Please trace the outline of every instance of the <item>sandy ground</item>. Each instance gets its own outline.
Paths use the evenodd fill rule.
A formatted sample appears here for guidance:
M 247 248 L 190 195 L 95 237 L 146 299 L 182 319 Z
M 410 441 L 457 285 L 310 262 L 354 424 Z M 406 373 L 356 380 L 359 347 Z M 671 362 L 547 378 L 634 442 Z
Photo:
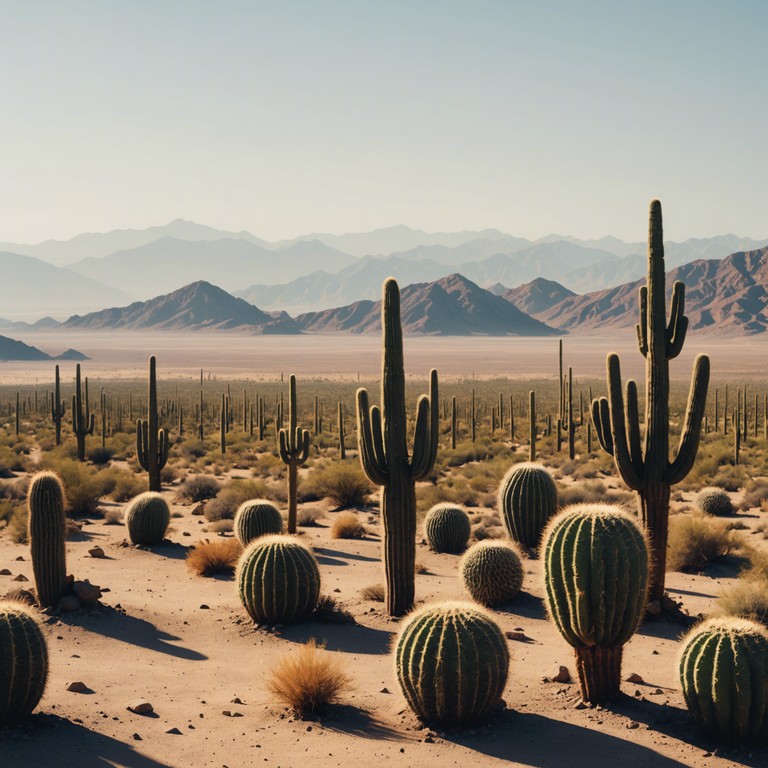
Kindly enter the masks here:
M 608 709 L 582 707 L 576 684 L 543 682 L 563 664 L 575 671 L 571 651 L 544 616 L 540 562 L 528 559 L 523 596 L 495 615 L 503 630 L 523 630 L 526 641 L 509 641 L 512 661 L 504 698 L 507 707 L 487 726 L 450 734 L 423 728 L 409 710 L 398 688 L 389 648 L 399 623 L 384 616 L 381 604 L 362 600 L 360 587 L 382 582 L 378 521 L 365 540 L 331 540 L 328 532 L 333 513 L 305 532 L 319 558 L 324 593 L 333 595 L 354 615 L 357 625 L 312 623 L 291 627 L 278 634 L 256 629 L 240 605 L 232 579 L 194 577 L 185 566 L 186 546 L 203 538 L 204 518 L 192 516 L 190 507 L 173 506 L 182 516 L 172 521 L 171 543 L 147 551 L 123 546 L 125 529 L 96 521 L 84 526 L 82 540 L 68 542 L 68 571 L 109 589 L 100 610 L 48 617 L 44 627 L 50 649 L 50 679 L 45 696 L 30 725 L 0 733 L 0 765 L 5 767 L 70 768 L 171 768 L 202 767 L 387 765 L 396 766 L 568 766 L 574 768 L 623 765 L 653 767 L 767 765 L 767 752 L 733 753 L 698 736 L 688 721 L 676 675 L 678 624 L 663 622 L 645 624 L 626 647 L 622 675 L 640 674 L 644 684 L 624 683 L 622 700 Z M 318 722 L 298 721 L 269 697 L 264 680 L 276 657 L 312 637 L 324 641 L 330 651 L 342 654 L 355 685 L 331 715 Z M 416 557 L 430 572 L 416 577 L 418 602 L 461 596 L 456 556 L 431 553 L 422 543 Z M 669 587 L 691 613 L 705 611 L 729 579 L 715 574 L 695 576 L 670 574 Z M 33 576 L 27 547 L 0 537 L 0 569 L 8 567 L 13 575 L 0 577 L 0 593 L 19 585 L 12 576 Z M 156 709 L 153 716 L 132 715 L 125 707 L 134 698 L 147 698 Z M 92 559 L 86 551 L 96 543 L 105 548 L 107 559 Z M 78 680 L 88 685 L 88 693 L 67 692 L 67 683 Z M 768 514 L 743 516 L 750 527 L 768 518 Z
M 149 354 L 157 355 L 159 373 L 163 378 L 198 379 L 201 367 L 221 378 L 276 380 L 281 372 L 326 378 L 358 378 L 380 374 L 380 335 L 351 335 L 251 336 L 234 333 L 127 332 L 50 331 L 17 335 L 23 341 L 55 355 L 72 346 L 92 358 L 83 365 L 92 378 L 144 378 Z M 405 339 L 406 373 L 425 378 L 431 367 L 437 367 L 443 380 L 476 376 L 480 378 L 557 378 L 557 339 L 502 337 L 409 337 Z M 768 366 L 768 344 L 757 336 L 721 339 L 693 334 L 688 336 L 683 352 L 670 366 L 671 378 L 688 382 L 695 354 L 706 353 L 711 356 L 713 381 L 762 379 Z M 621 354 L 623 374 L 636 378 L 644 376 L 644 360 L 638 352 L 634 329 L 622 329 L 597 336 L 564 337 L 565 365 L 572 365 L 576 376 L 604 376 L 606 354 L 612 351 Z M 0 384 L 47 382 L 52 379 L 52 362 L 28 363 L 0 362 Z M 73 378 L 75 363 L 61 363 L 62 377 Z

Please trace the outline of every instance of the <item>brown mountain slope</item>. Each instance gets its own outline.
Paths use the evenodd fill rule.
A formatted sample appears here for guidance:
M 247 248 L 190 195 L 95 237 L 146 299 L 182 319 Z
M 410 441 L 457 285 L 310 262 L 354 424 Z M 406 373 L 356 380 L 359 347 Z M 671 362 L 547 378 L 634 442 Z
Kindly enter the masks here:
M 538 278 L 514 288 L 504 290 L 500 295 L 526 314 L 533 315 L 546 311 L 567 298 L 576 297 L 575 293 L 557 282 L 543 278 Z

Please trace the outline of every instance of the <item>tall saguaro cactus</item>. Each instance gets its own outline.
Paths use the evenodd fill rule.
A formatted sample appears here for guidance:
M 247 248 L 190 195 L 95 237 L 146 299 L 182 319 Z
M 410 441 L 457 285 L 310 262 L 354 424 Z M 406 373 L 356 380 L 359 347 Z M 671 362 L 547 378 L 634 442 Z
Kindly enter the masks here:
M 60 385 L 60 375 L 59 366 L 55 365 L 55 377 L 54 392 L 51 404 L 51 414 L 55 429 L 55 442 L 57 446 L 61 444 L 61 421 L 65 411 L 65 405 L 61 398 Z
M 409 456 L 407 441 L 407 418 L 405 404 L 405 383 L 399 288 L 394 278 L 388 278 L 383 285 L 382 312 L 383 351 L 382 358 L 381 407 L 369 407 L 367 390 L 361 387 L 357 392 L 357 408 L 359 452 L 363 469 L 372 482 L 382 486 L 380 507 L 384 528 L 384 556 L 387 610 L 391 616 L 401 616 L 410 611 L 414 605 L 416 513 L 415 483 L 427 477 L 434 466 L 439 438 L 438 372 L 433 369 L 430 375 L 429 395 L 423 395 L 418 399 L 412 452 Z
M 156 375 L 156 356 L 150 356 L 149 361 L 148 406 L 148 420 L 137 419 L 137 457 L 140 465 L 149 474 L 149 492 L 161 492 L 161 471 L 167 462 L 169 450 L 169 436 L 164 428 L 158 428 L 158 417 Z
M 679 281 L 674 283 L 669 321 L 666 316 L 665 273 L 661 205 L 655 199 L 650 205 L 647 285 L 640 288 L 639 300 L 640 318 L 637 328 L 639 350 L 646 359 L 645 441 L 641 444 L 636 382 L 629 380 L 626 386 L 626 410 L 622 390 L 619 356 L 611 352 L 607 358 L 607 378 L 609 397 L 597 399 L 592 403 L 592 415 L 597 436 L 603 449 L 613 456 L 617 470 L 626 484 L 638 494 L 639 513 L 649 535 L 652 567 L 649 595 L 650 601 L 661 601 L 665 585 L 670 487 L 684 478 L 692 468 L 697 453 L 708 388 L 710 366 L 708 355 L 699 355 L 695 360 L 684 423 L 676 456 L 669 461 L 669 361 L 680 355 L 688 324 L 684 311 L 684 285 Z
M 84 396 L 81 384 L 81 372 L 80 365 L 76 364 L 76 376 L 75 393 L 72 397 L 72 425 L 77 443 L 77 460 L 85 461 L 85 440 L 87 435 L 93 435 L 95 422 L 95 415 L 90 413 L 88 390 L 88 379 L 85 377 Z
M 288 467 L 288 500 L 289 504 L 288 517 L 288 534 L 295 534 L 297 526 L 297 468 L 305 463 L 309 454 L 309 432 L 297 425 L 297 412 L 296 377 L 292 373 L 289 379 L 289 429 L 280 429 L 278 436 L 278 446 L 280 458 Z

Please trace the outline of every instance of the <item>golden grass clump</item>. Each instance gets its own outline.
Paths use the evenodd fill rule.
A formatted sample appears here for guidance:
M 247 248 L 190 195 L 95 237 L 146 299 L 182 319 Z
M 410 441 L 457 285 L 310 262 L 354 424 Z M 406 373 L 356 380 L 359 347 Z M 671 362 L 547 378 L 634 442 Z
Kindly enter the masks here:
M 385 596 L 385 589 L 383 584 L 375 584 L 361 588 L 360 593 L 361 597 L 365 600 L 380 602 L 384 602 Z
M 768 581 L 761 579 L 740 578 L 731 586 L 724 590 L 717 601 L 716 616 L 731 616 L 749 619 L 768 625 Z
M 268 689 L 278 700 L 286 704 L 299 716 L 320 714 L 330 705 L 337 701 L 340 694 L 351 687 L 351 679 L 344 670 L 343 664 L 339 658 L 327 651 L 313 637 L 306 644 L 286 653 L 279 658 L 267 682 Z
M 209 576 L 219 574 L 233 574 L 242 551 L 242 545 L 235 539 L 227 539 L 219 541 L 204 541 L 197 544 L 195 548 L 189 551 L 186 558 L 187 566 L 196 574 L 202 576 Z
M 735 547 L 735 541 L 726 521 L 711 518 L 702 514 L 678 514 L 670 519 L 668 544 L 667 567 L 672 571 L 695 572 L 702 570 L 710 563 L 731 553 Z
M 364 538 L 366 534 L 366 530 L 359 520 L 357 515 L 352 512 L 342 512 L 336 518 L 331 529 L 331 538 L 338 539 Z

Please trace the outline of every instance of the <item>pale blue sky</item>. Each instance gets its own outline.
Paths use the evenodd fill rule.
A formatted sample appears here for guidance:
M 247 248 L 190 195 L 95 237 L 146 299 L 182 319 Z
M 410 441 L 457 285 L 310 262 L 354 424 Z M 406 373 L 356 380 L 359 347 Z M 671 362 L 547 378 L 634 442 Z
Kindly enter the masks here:
M 646 1 L 388 0 L 226 1 L 0 0 L 0 179 L 0 240 L 33 242 L 91 231 L 161 224 L 178 217 L 276 240 L 313 231 L 360 231 L 401 223 L 434 231 L 494 227 L 529 238 L 556 232 L 588 238 L 609 234 L 642 241 L 648 200 L 658 196 L 664 203 L 666 234 L 673 239 L 729 233 L 767 238 L 768 75 L 765 52 L 768 6 L 764 0 L 650 0 Z

